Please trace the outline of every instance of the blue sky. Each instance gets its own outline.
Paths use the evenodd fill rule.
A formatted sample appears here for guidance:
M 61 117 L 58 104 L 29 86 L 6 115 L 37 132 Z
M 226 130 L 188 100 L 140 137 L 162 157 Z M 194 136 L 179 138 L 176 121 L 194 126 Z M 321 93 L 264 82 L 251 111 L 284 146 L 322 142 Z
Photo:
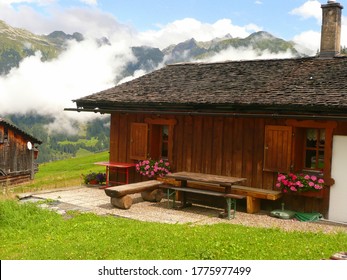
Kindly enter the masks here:
M 254 24 L 271 33 L 276 33 L 280 36 L 290 38 L 300 31 L 307 29 L 319 30 L 319 26 L 316 19 L 311 17 L 303 22 L 300 16 L 289 13 L 294 9 L 299 7 L 307 1 L 292 0 L 288 1 L 280 1 L 276 0 L 268 1 L 241 0 L 237 1 L 225 0 L 189 0 L 167 1 L 149 0 L 145 1 L 137 0 L 124 1 L 120 0 L 115 1 L 100 1 L 100 8 L 110 12 L 116 16 L 121 22 L 134 25 L 139 30 L 144 31 L 150 29 L 156 29 L 173 21 L 186 18 L 193 18 L 202 22 L 211 24 L 221 19 L 231 19 L 233 23 L 240 26 L 244 26 L 250 24 Z
M 223 30 L 235 37 L 244 37 L 255 31 L 263 30 L 286 40 L 293 40 L 315 49 L 319 44 L 319 37 L 321 18 L 320 4 L 325 4 L 327 0 L 191 0 L 80 0 L 0 0 L 0 19 L 4 20 L 13 26 L 25 28 L 35 33 L 46 34 L 56 30 L 62 30 L 68 33 L 76 31 L 84 33 L 95 33 L 106 32 L 102 35 L 118 32 L 119 28 L 130 31 L 142 38 L 142 43 L 160 41 L 162 47 L 166 44 L 176 43 L 189 37 L 196 37 L 201 40 L 213 39 L 211 37 L 223 34 Z M 341 5 L 347 6 L 347 0 L 340 0 Z M 346 25 L 346 16 L 342 20 Z M 183 21 L 186 19 L 193 19 L 194 21 Z M 205 32 L 205 36 L 198 35 Z M 185 35 L 178 36 L 179 32 Z M 347 40 L 343 37 L 343 43 Z M 169 34 L 164 37 L 163 33 Z

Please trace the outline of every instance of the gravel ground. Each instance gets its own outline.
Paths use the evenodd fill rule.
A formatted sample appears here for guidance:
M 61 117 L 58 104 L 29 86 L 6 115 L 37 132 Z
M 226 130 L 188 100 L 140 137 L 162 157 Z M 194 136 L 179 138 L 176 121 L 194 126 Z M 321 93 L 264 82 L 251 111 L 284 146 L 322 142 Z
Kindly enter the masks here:
M 129 210 L 117 209 L 110 204 L 110 198 L 106 195 L 104 191 L 94 187 L 79 186 L 65 189 L 44 191 L 40 192 L 20 195 L 21 201 L 33 201 L 45 199 L 53 200 L 55 203 L 42 204 L 42 207 L 50 208 L 64 215 L 66 211 L 73 210 L 85 212 L 92 212 L 101 215 L 110 215 L 143 221 L 163 223 L 182 224 L 186 223 L 199 225 L 220 223 L 237 224 L 254 227 L 273 228 L 279 228 L 288 231 L 308 231 L 330 233 L 342 232 L 347 233 L 347 224 L 338 224 L 323 220 L 316 222 L 302 222 L 294 219 L 290 220 L 279 219 L 269 216 L 267 212 L 263 212 L 255 214 L 248 214 L 242 211 L 238 211 L 235 218 L 230 220 L 218 218 L 221 209 L 195 205 L 191 207 L 179 210 L 172 209 L 171 204 L 165 199 L 158 203 L 144 202 L 139 194 L 133 195 L 133 205 Z

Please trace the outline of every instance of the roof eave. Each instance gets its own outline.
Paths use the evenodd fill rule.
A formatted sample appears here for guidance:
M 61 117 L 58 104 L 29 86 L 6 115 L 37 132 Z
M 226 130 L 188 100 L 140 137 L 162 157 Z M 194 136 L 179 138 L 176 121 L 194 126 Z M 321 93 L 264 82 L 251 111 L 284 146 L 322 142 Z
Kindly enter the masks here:
M 115 112 L 134 113 L 180 114 L 193 115 L 248 115 L 287 116 L 294 116 L 298 115 L 319 118 L 334 116 L 341 118 L 347 119 L 347 108 L 334 106 L 326 106 L 308 105 L 306 106 L 291 104 L 285 106 L 280 104 L 235 104 L 237 103 L 229 104 L 225 103 L 221 104 L 202 104 L 186 103 L 182 104 L 166 103 L 117 103 L 81 102 L 77 104 L 77 109 L 68 108 L 64 110 L 68 111 L 87 112 L 93 112 L 102 114 Z

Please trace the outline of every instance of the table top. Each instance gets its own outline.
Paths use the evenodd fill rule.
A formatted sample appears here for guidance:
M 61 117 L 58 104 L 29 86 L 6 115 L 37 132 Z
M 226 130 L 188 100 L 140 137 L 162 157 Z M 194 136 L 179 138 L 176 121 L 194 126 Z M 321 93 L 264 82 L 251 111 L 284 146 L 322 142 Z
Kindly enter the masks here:
M 231 185 L 243 182 L 247 181 L 246 180 L 246 178 L 234 177 L 218 175 L 199 173 L 188 172 L 182 171 L 184 172 L 179 172 L 168 174 L 165 177 L 183 181 L 198 181 L 202 182 L 209 183 L 224 185 Z
M 96 162 L 93 164 L 104 166 L 114 167 L 123 168 L 128 168 L 136 166 L 136 164 L 134 163 L 115 162 L 111 162 L 107 161 L 109 162 Z

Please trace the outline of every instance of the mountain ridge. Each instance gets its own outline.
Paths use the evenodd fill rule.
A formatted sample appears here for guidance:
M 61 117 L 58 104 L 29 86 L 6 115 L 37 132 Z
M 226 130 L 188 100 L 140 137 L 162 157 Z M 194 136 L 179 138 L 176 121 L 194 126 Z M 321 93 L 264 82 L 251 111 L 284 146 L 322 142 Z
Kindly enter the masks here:
M 201 61 L 231 48 L 239 49 L 246 48 L 254 49 L 260 56 L 265 49 L 275 52 L 285 52 L 289 49 L 294 55 L 301 55 L 295 48 L 293 43 L 282 40 L 266 32 L 257 32 L 245 38 L 234 38 L 229 34 L 219 38 L 215 38 L 209 41 L 198 41 L 193 38 L 160 49 L 156 47 L 142 46 L 132 46 L 131 51 L 136 59 L 126 64 L 122 73 L 115 79 L 115 83 L 127 77 L 134 76 L 135 71 L 142 70 L 142 73 L 148 73 L 166 64 L 173 63 Z M 19 113 L 2 116 L 0 111 L 0 116 L 10 120 L 20 128 L 43 141 L 40 150 L 39 162 L 43 162 L 75 156 L 79 149 L 86 149 L 92 152 L 108 149 L 109 137 L 109 117 L 95 120 L 81 124 L 76 121 L 70 125 L 75 129 L 76 134 L 70 135 L 65 131 L 64 133 L 55 131 L 51 132 L 47 129 L 48 125 L 56 120 L 56 115 L 40 115 L 40 112 L 32 112 L 25 115 Z M 12 27 L 0 20 L 0 75 L 6 76 L 14 68 L 19 67 L 20 63 L 24 58 L 32 56 L 37 52 L 41 52 L 41 59 L 43 63 L 55 59 L 68 48 L 68 44 L 72 39 L 78 43 L 85 39 L 82 33 L 67 34 L 62 31 L 55 31 L 47 35 L 37 35 L 26 30 Z M 101 47 L 105 45 L 113 46 L 107 37 L 96 39 L 97 46 Z M 91 146 L 86 144 L 85 140 L 92 142 Z
M 297 50 L 294 43 L 276 37 L 265 31 L 261 31 L 250 34 L 247 38 L 235 38 L 228 34 L 223 37 L 213 39 L 209 41 L 197 41 L 194 37 L 182 42 L 168 46 L 162 49 L 156 47 L 142 46 L 132 46 L 132 51 L 137 60 L 136 62 L 129 62 L 122 75 L 118 80 L 132 75 L 138 70 L 153 71 L 160 65 L 165 63 L 169 64 L 194 61 L 208 58 L 230 48 L 248 48 L 253 49 L 260 55 L 266 50 L 275 53 L 290 51 L 294 56 L 299 57 L 304 55 Z M 62 31 L 54 31 L 47 35 L 38 35 L 24 29 L 12 27 L 4 22 L 0 20 L 0 38 L 1 42 L 0 51 L 0 75 L 6 75 L 14 67 L 18 67 L 21 61 L 26 57 L 33 55 L 39 50 L 42 55 L 42 61 L 47 61 L 55 58 L 66 49 L 66 43 L 71 40 L 75 40 L 80 43 L 85 39 L 83 34 L 76 32 L 72 34 L 67 34 Z M 96 40 L 99 46 L 106 44 L 111 45 L 109 38 L 102 37 Z

